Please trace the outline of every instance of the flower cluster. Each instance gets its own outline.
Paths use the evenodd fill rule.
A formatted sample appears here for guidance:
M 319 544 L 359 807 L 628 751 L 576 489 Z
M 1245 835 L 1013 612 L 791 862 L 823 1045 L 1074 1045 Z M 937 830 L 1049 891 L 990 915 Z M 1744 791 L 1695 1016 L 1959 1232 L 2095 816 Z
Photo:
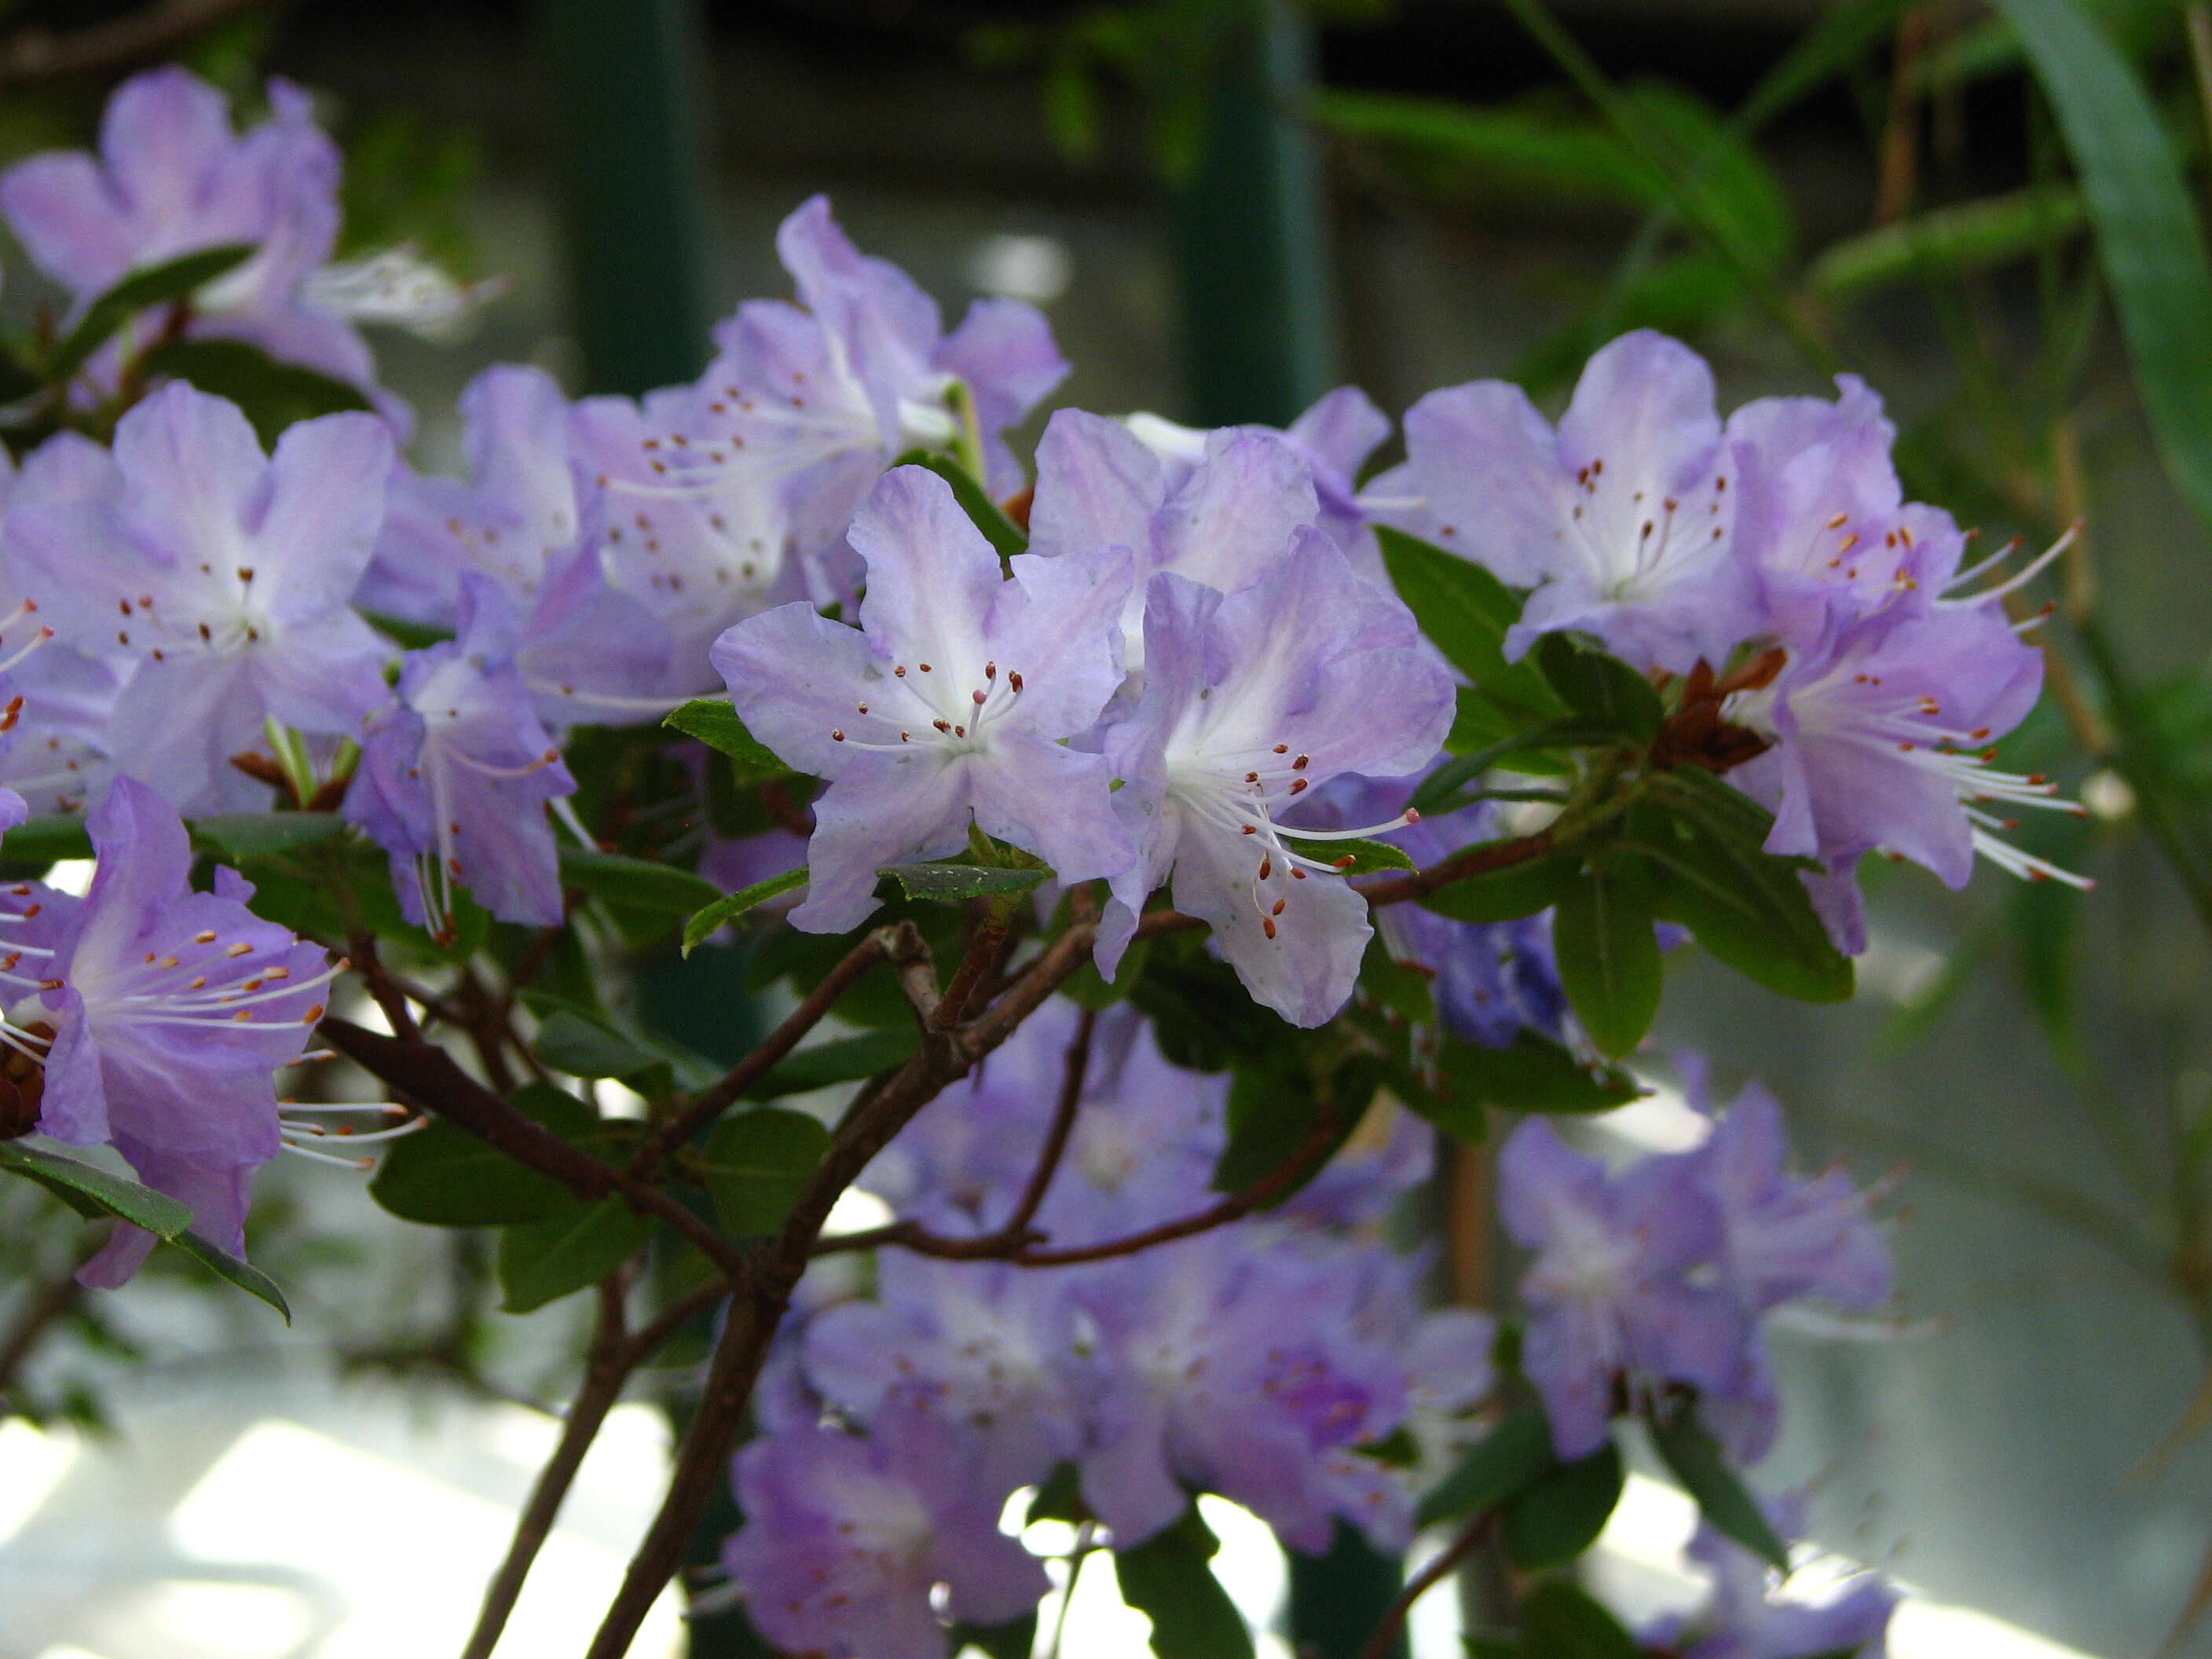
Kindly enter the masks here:
M 1522 1364 L 1542 1398 L 1560 1457 L 1579 1458 L 1602 1444 L 1616 1412 L 1657 1405 L 1674 1386 L 1696 1389 L 1704 1418 L 1739 1461 L 1756 1461 L 1771 1444 L 1779 1410 L 1759 1323 L 1778 1307 L 1808 1297 L 1859 1310 L 1878 1306 L 1891 1295 L 1887 1247 L 1869 1214 L 1867 1197 L 1838 1170 L 1808 1180 L 1790 1176 L 1780 1107 L 1755 1085 L 1746 1089 L 1693 1151 L 1650 1157 L 1616 1175 L 1597 1158 L 1569 1148 L 1546 1119 L 1530 1119 L 1514 1133 L 1499 1158 L 1500 1212 L 1509 1234 L 1533 1255 L 1520 1291 L 1529 1314 Z M 1693 1068 L 1693 1104 L 1712 1112 Z
M 2087 884 L 1998 839 L 2005 807 L 2051 806 L 2077 812 L 2045 778 L 1996 770 L 1987 746 L 2021 722 L 2039 695 L 2042 656 L 2024 644 L 2000 605 L 2066 544 L 2004 580 L 1975 586 L 2005 556 L 1961 568 L 1971 538 L 1941 509 L 1904 500 L 1880 398 L 1854 376 L 1839 377 L 1838 398 L 1767 398 L 1719 417 L 1710 368 L 1680 343 L 1648 331 L 1623 337 L 1594 356 L 1556 429 L 1510 384 L 1488 381 L 1431 392 L 1406 416 L 1407 460 L 1369 487 L 1375 516 L 1456 550 L 1532 594 L 1506 648 L 1516 658 L 1545 631 L 1580 629 L 1638 668 L 1687 679 L 1754 751 L 1730 778 L 1776 814 L 1766 850 L 1818 860 L 1814 894 L 1840 949 L 1863 951 L 1866 932 L 1853 870 L 1861 855 L 1878 848 L 1923 864 L 1954 888 L 1966 884 L 1977 852 L 2016 874 Z
M 1416 1471 L 1385 1442 L 1446 1450 L 1491 1387 L 1492 1322 L 1473 1311 L 1419 1312 L 1419 1265 L 1357 1231 L 1429 1171 L 1434 1134 L 1386 1100 L 1327 1176 L 1267 1217 L 1178 1244 L 1049 1267 L 881 1253 L 870 1297 L 816 1291 L 782 1353 L 763 1436 L 739 1454 L 736 1480 L 748 1522 L 727 1547 L 725 1562 L 768 1639 L 787 1650 L 938 1659 L 945 1638 L 930 1612 L 933 1587 L 946 1585 L 955 1618 L 999 1623 L 1028 1609 L 1045 1587 L 1041 1571 L 996 1530 L 1007 1497 L 1071 1467 L 1086 1510 L 1121 1547 L 1133 1547 L 1172 1525 L 1201 1490 L 1251 1507 L 1295 1550 L 1325 1553 L 1340 1522 L 1393 1550 L 1408 1541 Z M 990 1060 L 980 1077 L 933 1103 L 862 1179 L 901 1216 L 952 1238 L 983 1237 L 1007 1223 L 1042 1153 L 1079 1031 L 1088 1030 L 1079 1110 L 1059 1174 L 1034 1218 L 1057 1248 L 1092 1249 L 1207 1207 L 1212 1172 L 1226 1141 L 1226 1080 L 1172 1066 L 1127 1004 L 1097 1017 L 1054 1001 Z
M 1640 1634 L 1644 1645 L 1692 1659 L 1827 1659 L 1844 1654 L 1861 1659 L 1885 1659 L 1889 1624 L 1900 1596 L 1896 1589 L 1875 1573 L 1854 1572 L 1816 1594 L 1800 1593 L 1794 1583 L 1786 1588 L 1768 1564 L 1707 1523 L 1699 1527 L 1687 1550 L 1688 1560 L 1711 1579 L 1711 1595 L 1694 1616 L 1664 1618 Z M 1781 1536 L 1797 1535 L 1796 1503 L 1765 1505 Z

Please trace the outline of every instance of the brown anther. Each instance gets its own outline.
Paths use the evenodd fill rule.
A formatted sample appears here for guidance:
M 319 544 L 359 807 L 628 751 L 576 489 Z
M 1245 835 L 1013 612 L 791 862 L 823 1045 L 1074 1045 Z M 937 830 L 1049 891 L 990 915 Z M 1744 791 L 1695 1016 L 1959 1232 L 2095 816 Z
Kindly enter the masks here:
M 1264 857 L 1259 869 L 1257 879 L 1263 883 L 1269 879 L 1272 872 L 1272 857 Z
M 215 930 L 205 930 L 195 935 L 193 942 L 197 944 L 208 944 L 214 943 L 218 936 Z
M 234 958 L 251 953 L 253 947 L 249 940 L 239 940 L 226 947 L 224 953 L 227 957 Z
M 933 727 L 942 732 L 949 734 L 951 729 L 951 723 L 939 718 L 931 722 Z
M 1285 908 L 1287 902 L 1287 898 L 1276 900 L 1270 912 L 1270 915 L 1280 915 Z
M 1010 671 L 1008 677 L 1009 686 L 1013 693 L 1018 695 L 1024 690 L 1024 677 L 1018 671 Z
M 1267 939 L 1273 940 L 1277 937 L 1277 928 L 1272 917 L 1262 918 L 1264 933 Z
M 1295 795 L 1305 790 L 1308 787 L 1310 780 L 1300 778 L 1293 782 L 1287 793 L 1291 795 Z
M 845 732 L 841 729 L 833 729 L 830 734 L 833 741 L 841 743 L 846 740 Z
M 987 701 L 987 694 L 983 691 L 979 690 L 971 692 L 971 699 L 975 705 L 979 708 L 983 706 Z

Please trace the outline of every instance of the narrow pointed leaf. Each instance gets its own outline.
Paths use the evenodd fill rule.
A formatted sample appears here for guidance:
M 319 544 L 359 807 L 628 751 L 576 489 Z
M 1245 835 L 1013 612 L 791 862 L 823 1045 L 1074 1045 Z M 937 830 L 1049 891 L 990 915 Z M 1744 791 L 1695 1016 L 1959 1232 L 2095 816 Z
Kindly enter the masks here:
M 808 870 L 804 866 L 780 874 L 727 896 L 700 909 L 686 924 L 682 944 L 683 954 L 686 956 L 725 926 L 769 900 L 806 885 L 808 879 Z
M 92 301 L 76 324 L 56 347 L 46 368 L 49 378 L 57 383 L 70 378 L 137 314 L 155 307 L 187 299 L 203 287 L 222 277 L 252 257 L 257 250 L 253 244 L 228 244 L 201 249 L 129 275 Z

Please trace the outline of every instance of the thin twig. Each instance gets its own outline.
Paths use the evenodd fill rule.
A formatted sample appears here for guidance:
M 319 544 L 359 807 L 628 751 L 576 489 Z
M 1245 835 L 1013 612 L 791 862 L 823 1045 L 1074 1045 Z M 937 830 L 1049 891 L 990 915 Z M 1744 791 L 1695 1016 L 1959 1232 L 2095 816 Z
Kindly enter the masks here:
M 1494 1522 L 1496 1511 L 1491 1509 L 1477 1516 L 1466 1525 L 1450 1545 L 1410 1580 L 1386 1612 L 1376 1631 L 1361 1650 L 1359 1659 L 1386 1659 L 1405 1626 L 1413 1605 L 1427 1591 L 1452 1574 L 1485 1539 Z
M 797 1047 L 801 1039 L 824 1018 L 853 985 L 890 955 L 892 929 L 878 929 L 866 935 L 778 1027 L 713 1085 L 699 1092 L 647 1135 L 633 1160 L 632 1171 L 641 1179 L 651 1179 L 669 1152 L 689 1141 Z M 913 933 L 911 922 L 901 926 Z
M 103 73 L 170 54 L 189 37 L 228 17 L 265 3 L 267 0 L 163 0 L 142 10 L 62 34 L 43 27 L 26 27 L 0 44 L 0 88 L 72 75 Z
M 1036 1164 L 1014 1210 L 1002 1230 L 1011 1233 L 1026 1233 L 1043 1205 L 1071 1139 L 1085 1091 L 1097 1017 L 1096 1009 L 1083 1008 L 1065 1058 L 1062 1086 L 1054 1117 Z
M 58 1276 L 38 1286 L 24 1302 L 10 1328 L 0 1338 L 0 1408 L 9 1404 L 17 1376 L 46 1334 L 76 1307 L 84 1293 L 75 1274 L 85 1258 L 80 1258 Z

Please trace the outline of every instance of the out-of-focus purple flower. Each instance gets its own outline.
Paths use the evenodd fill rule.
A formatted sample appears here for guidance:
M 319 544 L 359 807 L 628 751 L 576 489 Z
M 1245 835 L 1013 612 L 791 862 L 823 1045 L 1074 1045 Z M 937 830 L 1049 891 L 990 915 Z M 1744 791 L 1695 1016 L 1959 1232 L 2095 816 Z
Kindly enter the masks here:
M 1622 336 L 1592 356 L 1556 433 L 1516 386 L 1493 380 L 1429 393 L 1405 417 L 1408 460 L 1370 484 L 1369 495 L 1399 504 L 1376 515 L 1477 561 L 1510 584 L 1536 587 L 1506 645 L 1516 658 L 1542 632 L 1584 629 L 1636 666 L 1686 672 L 1701 658 L 1717 665 L 1761 626 L 1756 582 L 1735 540 L 1738 509 L 1734 464 L 1717 413 L 1712 375 L 1702 360 L 1681 343 L 1648 331 Z
M 1000 1495 L 1043 1480 L 1081 1448 L 1085 1399 L 1075 1306 L 1056 1277 L 1001 1263 L 933 1261 L 892 1249 L 878 1261 L 878 1300 L 842 1302 L 807 1322 L 802 1344 L 807 1376 L 823 1397 L 865 1421 L 875 1422 L 893 1403 L 939 1415 L 976 1450 L 981 1490 Z
M 941 1586 L 951 1620 L 987 1626 L 1007 1622 L 1030 1610 L 1049 1585 L 1041 1565 L 997 1527 L 1003 1496 L 980 1485 L 972 1460 L 951 1425 L 928 1412 L 894 1409 L 879 1415 L 865 1437 L 828 1426 L 772 1434 L 748 1444 L 735 1460 L 738 1497 L 747 1522 L 724 1547 L 723 1561 L 757 1630 L 779 1650 L 834 1659 L 945 1659 L 949 1639 L 933 1602 Z
M 1189 459 L 1165 460 L 1121 423 L 1079 410 L 1064 410 L 1054 414 L 1037 449 L 1037 480 L 1029 520 L 1031 551 L 1047 557 L 1083 553 L 1105 545 L 1127 548 L 1134 557 L 1134 580 L 1121 617 L 1127 667 L 1139 672 L 1146 664 L 1145 615 L 1152 577 L 1167 571 L 1226 594 L 1250 586 L 1294 555 L 1300 534 L 1314 526 L 1318 507 L 1311 470 L 1283 437 L 1261 428 L 1234 428 L 1199 435 L 1199 453 Z
M 1313 1554 L 1328 1549 L 1337 1518 L 1352 1523 L 1383 1548 L 1403 1547 L 1410 1529 L 1410 1499 L 1383 1463 L 1353 1449 L 1395 1431 L 1409 1410 L 1404 1362 L 1388 1343 L 1358 1334 L 1357 1313 L 1364 1279 L 1356 1260 L 1275 1249 L 1231 1249 L 1206 1239 L 1170 1246 L 1085 1271 L 1078 1292 L 1100 1329 L 1100 1394 L 1094 1404 L 1093 1443 L 1080 1463 L 1085 1499 L 1121 1541 L 1139 1542 L 1174 1522 L 1188 1503 L 1184 1486 L 1218 1492 L 1255 1510 L 1291 1547 Z
M 266 803 L 267 789 L 229 766 L 231 755 L 266 747 L 266 721 L 308 733 L 348 736 L 389 696 L 380 672 L 389 647 L 349 605 L 380 528 L 393 447 L 388 428 L 369 415 L 337 414 L 291 426 L 270 459 L 237 406 L 177 382 L 125 415 L 115 434 L 113 489 L 88 499 L 35 500 L 12 504 L 3 532 L 9 570 L 64 642 L 89 653 L 137 659 L 108 725 L 112 762 L 189 813 L 252 809 Z
M 1308 467 L 1320 509 L 1316 522 L 1337 542 L 1363 575 L 1379 580 L 1386 579 L 1372 538 L 1365 532 L 1367 510 L 1360 498 L 1357 477 L 1370 455 L 1390 434 L 1391 422 L 1359 388 L 1346 386 L 1328 393 L 1279 434 Z M 1179 490 L 1206 456 L 1212 434 L 1146 413 L 1127 416 L 1122 424 L 1163 461 L 1169 491 Z
M 1707 1525 L 1700 1525 L 1687 1553 L 1712 1578 L 1712 1599 L 1696 1616 L 1652 1635 L 1691 1659 L 1831 1659 L 1834 1656 L 1854 1656 L 1854 1659 L 1886 1659 L 1888 1624 L 1900 1598 L 1897 1589 L 1873 1572 L 1853 1575 L 1814 1600 L 1786 1595 L 1779 1576 L 1762 1559 Z M 1789 1505 L 1769 1505 L 1778 1523 L 1793 1520 Z M 1784 1536 L 1796 1531 L 1795 1525 L 1784 1525 Z
M 1037 1223 L 1056 1246 L 1091 1244 L 1188 1213 L 1212 1200 L 1211 1176 L 1226 1141 L 1225 1103 L 1230 1079 L 1177 1067 L 1162 1056 L 1149 1022 L 1121 1003 L 1096 1018 L 1073 1132 Z M 1058 998 L 1040 1008 L 966 1080 L 947 1090 L 871 1165 L 861 1183 L 902 1214 L 951 1231 L 988 1231 L 1007 1220 L 1042 1152 L 1082 1014 L 1071 1001 Z
M 575 792 L 575 783 L 537 715 L 514 659 L 518 625 L 506 599 L 490 578 L 471 572 L 461 582 L 459 636 L 404 657 L 394 703 L 368 717 L 359 768 L 346 796 L 345 812 L 389 854 L 393 884 L 408 921 L 441 931 L 450 923 L 453 886 L 464 885 L 499 920 L 536 926 L 556 926 L 563 917 L 556 850 L 545 803 Z
M 81 905 L 42 894 L 14 914 L 33 918 L 39 904 L 58 902 L 66 917 L 45 945 L 19 924 L 8 929 L 3 981 L 15 988 L 3 1040 L 45 1066 L 40 1130 L 71 1145 L 113 1144 L 149 1185 L 190 1206 L 197 1230 L 223 1249 L 240 1253 L 251 1176 L 281 1146 L 272 1072 L 303 1053 L 327 1000 L 331 971 L 324 952 L 247 910 L 253 888 L 230 869 L 218 870 L 214 892 L 191 890 L 190 842 L 173 806 L 135 780 L 122 776 L 88 820 L 99 866 Z M 128 1279 L 154 1247 L 152 1235 L 124 1227 L 82 1273 L 86 1283 L 110 1286 Z
M 860 630 L 828 620 L 799 602 L 742 622 L 721 637 L 712 655 L 748 728 L 790 765 L 831 781 L 815 807 L 808 900 L 791 915 L 804 931 L 845 932 L 872 911 L 878 869 L 901 860 L 943 857 L 964 847 L 969 824 L 1042 857 L 1066 884 L 1121 873 L 1133 857 L 1127 834 L 1112 809 L 1107 761 L 1060 745 L 1091 724 L 1121 678 L 1117 617 L 1128 581 L 1128 556 L 1118 549 L 1054 558 L 1018 555 L 1010 578 L 941 479 L 922 468 L 901 468 L 884 477 L 853 526 L 852 540 L 869 567 Z
M 248 339 L 276 356 L 374 390 L 374 361 L 353 324 L 349 288 L 319 282 L 340 227 L 338 150 L 314 123 L 307 94 L 280 78 L 267 84 L 271 118 L 244 134 L 234 132 L 223 93 L 189 71 L 173 64 L 131 77 L 112 94 L 103 118 L 98 153 L 50 152 L 25 160 L 0 176 L 0 209 L 38 266 L 69 290 L 80 307 L 131 273 L 206 247 L 253 244 L 254 256 L 194 297 L 191 334 Z
M 1144 690 L 1134 714 L 1107 732 L 1107 752 L 1125 786 L 1113 800 L 1137 841 L 1140 857 L 1117 878 L 1098 945 L 1101 969 L 1113 971 L 1147 894 L 1172 878 L 1176 907 L 1211 922 L 1217 944 L 1255 998 L 1298 1025 L 1316 1026 L 1334 1015 L 1350 993 L 1370 933 L 1365 903 L 1328 864 L 1293 851 L 1273 816 L 1297 797 L 1346 772 L 1400 776 L 1432 759 L 1453 715 L 1449 676 L 1420 649 L 1415 622 L 1400 602 L 1356 575 L 1339 550 L 1316 530 L 1299 531 L 1292 556 L 1254 584 L 1228 596 L 1173 573 L 1152 577 L 1146 619 L 1148 658 Z M 1323 840 L 1355 832 L 1316 832 Z
M 1896 434 L 1876 394 L 1855 375 L 1838 377 L 1838 398 L 1778 398 L 1758 400 L 1733 412 L 1725 428 L 1739 476 L 1736 540 L 1758 574 L 1769 630 L 1798 644 L 1813 644 L 1826 625 L 1828 600 L 1841 591 L 1864 610 L 1900 592 L 1941 593 L 1956 574 L 1966 539 L 1947 513 L 1905 500 L 1891 454 Z
M 1869 1199 L 1839 1168 L 1802 1180 L 1787 1173 L 1788 1151 L 1780 1107 L 1771 1093 L 1754 1082 L 1719 1116 L 1710 1136 L 1694 1154 L 1700 1180 L 1719 1213 L 1722 1239 L 1718 1259 L 1723 1285 L 1754 1316 L 1800 1298 L 1818 1297 L 1850 1308 L 1872 1308 L 1887 1300 L 1892 1290 L 1892 1264 L 1887 1243 L 1869 1214 Z M 1692 1099 L 1704 1107 L 1702 1086 L 1692 1091 Z
M 1954 889 L 1966 884 L 1977 852 L 2016 873 L 2079 880 L 2008 846 L 1991 832 L 2008 826 L 1983 803 L 2080 809 L 2055 799 L 2056 787 L 2042 778 L 2008 774 L 1991 767 L 1980 747 L 2014 728 L 2033 707 L 2042 683 L 2042 656 L 2021 643 L 1996 608 L 1971 604 L 1921 605 L 1909 593 L 1870 612 L 1859 612 L 1847 598 L 1831 601 L 1825 634 L 1813 648 L 1793 652 L 1770 684 L 1731 695 L 1724 707 L 1728 719 L 1771 739 L 1772 746 L 1731 774 L 1731 781 L 1776 813 L 1767 851 L 1813 857 L 1838 872 L 1877 847 L 1923 865 Z
M 1739 1378 L 1751 1333 L 1749 1316 L 1718 1289 L 1690 1282 L 1692 1269 L 1712 1260 L 1723 1242 L 1717 1208 L 1683 1159 L 1653 1158 L 1616 1178 L 1597 1161 L 1566 1148 L 1547 1121 L 1532 1117 L 1514 1132 L 1499 1158 L 1499 1203 L 1504 1224 L 1516 1243 L 1535 1253 L 1520 1290 L 1530 1314 L 1522 1364 L 1543 1400 L 1559 1456 L 1571 1461 L 1601 1445 L 1617 1405 L 1673 1381 L 1723 1391 Z

